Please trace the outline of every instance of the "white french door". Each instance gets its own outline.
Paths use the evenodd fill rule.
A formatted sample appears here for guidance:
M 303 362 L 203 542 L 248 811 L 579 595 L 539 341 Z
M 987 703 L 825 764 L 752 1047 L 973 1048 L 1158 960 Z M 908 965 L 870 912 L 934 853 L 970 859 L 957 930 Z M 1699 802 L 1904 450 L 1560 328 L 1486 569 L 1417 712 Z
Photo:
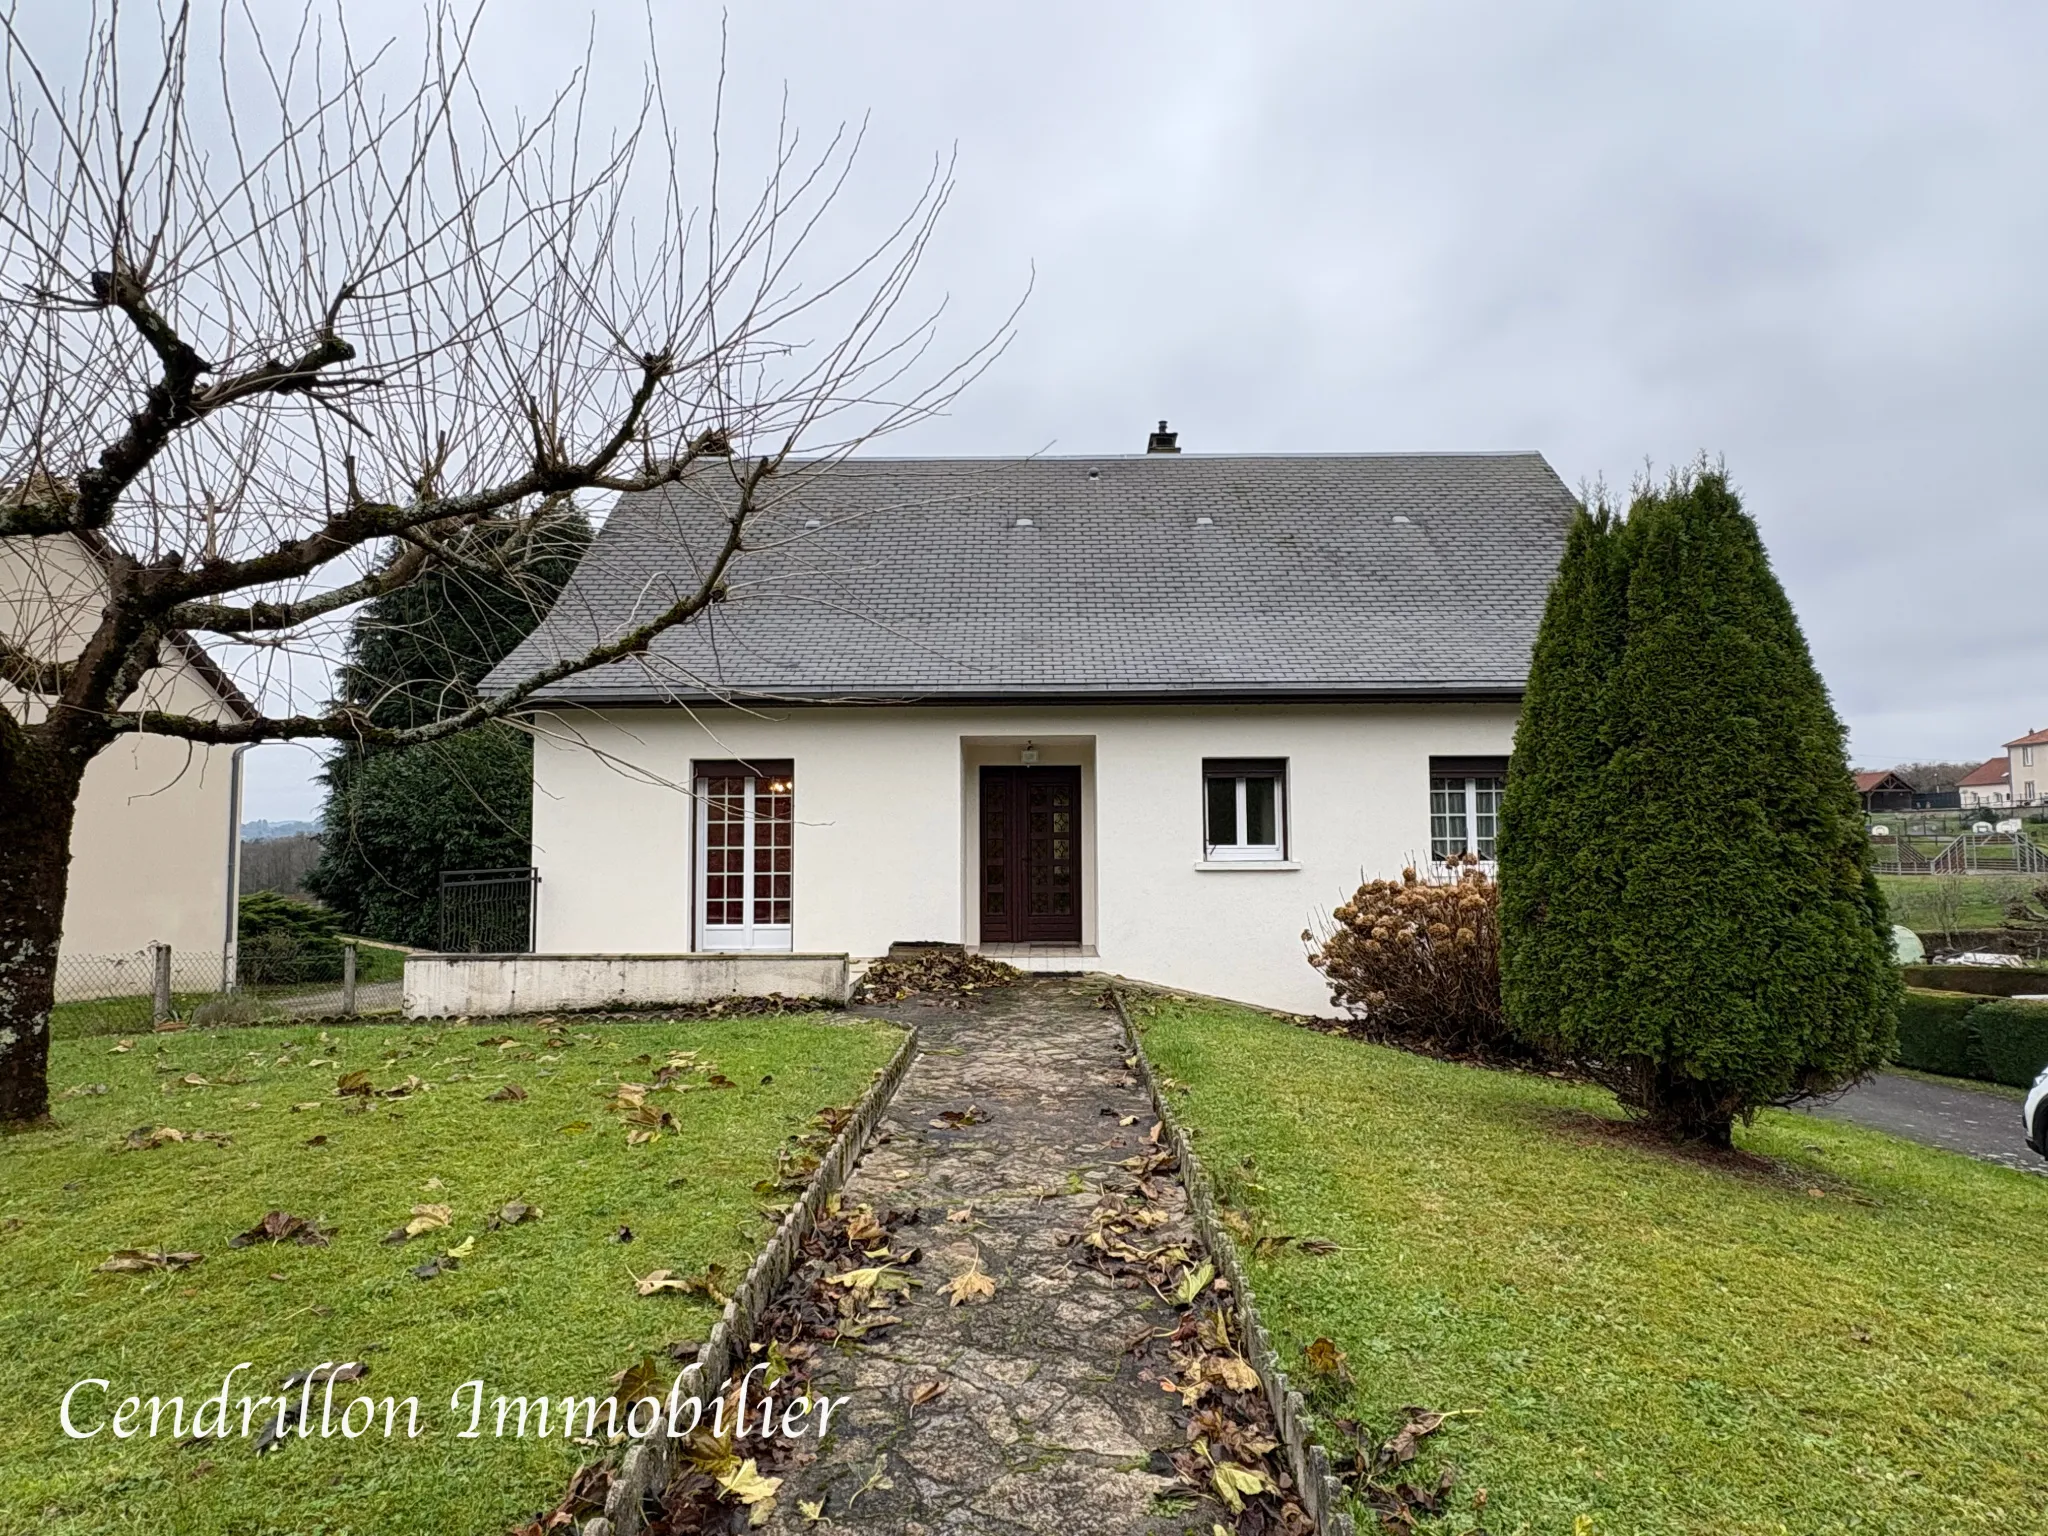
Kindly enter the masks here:
M 700 773 L 695 782 L 698 811 L 697 868 L 699 948 L 711 952 L 786 952 L 792 949 L 793 772 L 748 773 L 735 763 L 733 772 Z

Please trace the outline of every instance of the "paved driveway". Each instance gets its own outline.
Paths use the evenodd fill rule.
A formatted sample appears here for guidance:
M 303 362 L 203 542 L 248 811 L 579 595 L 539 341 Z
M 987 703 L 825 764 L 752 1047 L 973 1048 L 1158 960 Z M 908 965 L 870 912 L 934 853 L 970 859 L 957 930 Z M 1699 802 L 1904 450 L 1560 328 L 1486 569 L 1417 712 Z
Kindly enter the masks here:
M 2035 1154 L 2024 1141 L 2020 1101 L 1992 1091 L 1946 1085 L 1900 1075 L 1883 1074 L 1827 1102 L 1809 1107 L 1812 1113 L 1879 1129 L 1902 1137 L 2035 1174 L 2048 1175 L 2048 1162 Z

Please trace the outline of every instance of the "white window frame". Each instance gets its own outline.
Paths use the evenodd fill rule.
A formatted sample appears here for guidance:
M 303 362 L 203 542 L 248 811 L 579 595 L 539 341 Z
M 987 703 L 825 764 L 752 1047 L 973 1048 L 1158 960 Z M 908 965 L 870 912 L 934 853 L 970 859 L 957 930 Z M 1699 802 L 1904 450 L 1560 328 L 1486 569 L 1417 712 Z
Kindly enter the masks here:
M 760 778 L 751 774 L 745 778 L 742 924 L 711 924 L 708 920 L 709 882 L 710 805 L 709 776 L 696 777 L 697 824 L 694 898 L 700 951 L 722 953 L 787 953 L 793 950 L 794 873 L 792 860 L 790 896 L 792 923 L 762 924 L 754 922 L 757 841 L 755 803 Z
M 1211 772 L 1205 760 L 1202 778 L 1201 810 L 1204 858 L 1209 863 L 1251 862 L 1280 863 L 1287 860 L 1287 773 L 1285 760 L 1275 760 L 1276 766 L 1270 769 L 1229 773 Z M 1212 782 L 1233 781 L 1235 785 L 1235 805 L 1234 824 L 1241 839 L 1247 826 L 1247 780 L 1271 779 L 1274 787 L 1274 842 L 1263 844 L 1240 842 L 1220 844 L 1209 841 L 1210 787 Z
M 1434 862 L 1446 862 L 1467 852 L 1478 854 L 1482 867 L 1492 869 L 1496 856 L 1481 852 L 1480 813 L 1478 802 L 1479 785 L 1489 785 L 1495 798 L 1492 811 L 1493 837 L 1497 852 L 1501 800 L 1504 796 L 1505 779 L 1502 775 L 1456 774 L 1432 774 L 1430 780 L 1429 826 L 1431 857 Z M 1455 785 L 1462 798 L 1463 849 L 1449 853 L 1439 853 L 1436 849 L 1438 812 L 1434 801 L 1441 785 Z

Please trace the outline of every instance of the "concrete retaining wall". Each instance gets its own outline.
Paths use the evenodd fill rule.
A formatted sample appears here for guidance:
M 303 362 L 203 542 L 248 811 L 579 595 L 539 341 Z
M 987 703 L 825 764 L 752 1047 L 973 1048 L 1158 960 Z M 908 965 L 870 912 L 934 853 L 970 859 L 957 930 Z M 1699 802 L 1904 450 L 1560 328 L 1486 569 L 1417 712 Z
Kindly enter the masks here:
M 429 954 L 407 956 L 404 971 L 404 1011 L 408 1017 L 483 1017 L 555 1011 L 652 1008 L 711 1002 L 733 996 L 811 998 L 844 1004 L 849 992 L 848 956 L 841 954 L 670 954 L 666 955 Z

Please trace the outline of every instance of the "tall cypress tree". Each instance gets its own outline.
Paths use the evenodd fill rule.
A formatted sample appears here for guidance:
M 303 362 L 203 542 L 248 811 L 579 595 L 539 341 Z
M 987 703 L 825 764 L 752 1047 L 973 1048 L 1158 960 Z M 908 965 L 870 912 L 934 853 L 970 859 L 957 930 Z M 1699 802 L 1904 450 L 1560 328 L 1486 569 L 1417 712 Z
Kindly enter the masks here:
M 494 723 L 443 741 L 382 752 L 344 746 L 327 761 L 322 858 L 305 885 L 337 912 L 351 932 L 429 947 L 438 941 L 438 875 L 442 870 L 523 865 L 530 859 L 531 743 L 519 730 Z M 592 538 L 588 520 L 570 503 L 523 521 L 477 525 L 455 540 L 456 560 L 360 610 L 339 679 L 341 699 L 364 708 L 377 723 L 401 727 L 427 723 L 464 709 L 484 675 L 544 619 Z
M 1585 1021 L 1606 999 L 1604 959 L 1611 949 L 1610 922 L 1619 897 L 1619 872 L 1607 838 L 1609 822 L 1600 797 L 1601 774 L 1611 752 L 1605 702 L 1625 634 L 1627 590 L 1626 525 L 1603 501 L 1576 513 L 1538 632 L 1500 824 L 1502 983 L 1505 1006 L 1522 1036 L 1556 1054 L 1570 1054 L 1564 1020 Z
M 1869 865 L 1840 724 L 1758 534 L 1723 473 L 1702 468 L 1635 496 L 1625 525 L 1586 523 L 1575 574 L 1568 566 L 1553 593 L 1559 631 L 1532 664 L 1531 710 L 1519 735 L 1502 869 L 1510 1016 L 1519 1030 L 1592 1066 L 1632 1109 L 1674 1135 L 1726 1144 L 1734 1121 L 1765 1105 L 1828 1089 L 1871 1070 L 1889 1054 L 1900 982 L 1890 960 L 1887 914 Z M 1547 784 L 1562 796 L 1562 813 L 1536 803 Z M 1595 621 L 1611 626 L 1605 639 L 1585 632 Z M 1610 595 L 1603 604 L 1579 595 L 1589 587 Z M 1611 598 L 1626 583 L 1618 615 Z

